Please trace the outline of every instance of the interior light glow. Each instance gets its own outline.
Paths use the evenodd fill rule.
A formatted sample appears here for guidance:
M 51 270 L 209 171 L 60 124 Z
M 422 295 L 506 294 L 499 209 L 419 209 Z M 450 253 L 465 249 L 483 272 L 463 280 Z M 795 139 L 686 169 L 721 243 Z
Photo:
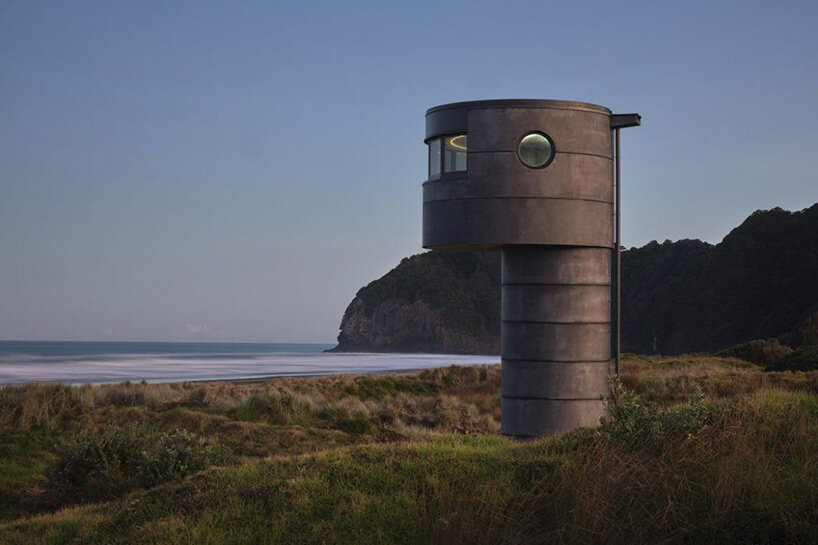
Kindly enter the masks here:
M 447 145 L 452 148 L 456 149 L 460 151 L 467 151 L 467 134 L 462 134 L 447 138 Z

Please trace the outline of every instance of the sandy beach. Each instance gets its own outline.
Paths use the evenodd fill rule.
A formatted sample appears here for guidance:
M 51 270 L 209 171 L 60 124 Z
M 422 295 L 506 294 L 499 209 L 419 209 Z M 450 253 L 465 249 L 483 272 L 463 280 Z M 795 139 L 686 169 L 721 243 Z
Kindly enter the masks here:
M 470 365 L 499 363 L 499 356 L 432 354 L 328 353 L 323 351 L 330 345 L 316 345 L 169 343 L 29 343 L 0 342 L 0 385 L 33 382 L 54 382 L 74 384 L 102 384 L 129 381 L 155 383 L 226 380 L 252 380 L 284 376 L 310 376 L 332 374 L 363 374 L 405 371 L 455 365 Z

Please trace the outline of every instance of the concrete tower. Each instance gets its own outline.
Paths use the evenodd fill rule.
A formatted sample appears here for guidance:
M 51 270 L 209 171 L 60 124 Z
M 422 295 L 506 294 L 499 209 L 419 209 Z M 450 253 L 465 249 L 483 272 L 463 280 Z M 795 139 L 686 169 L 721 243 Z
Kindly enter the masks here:
M 423 185 L 423 247 L 438 250 L 498 250 L 502 252 L 502 313 L 501 346 L 502 368 L 502 433 L 517 437 L 551 435 L 579 427 L 597 425 L 605 412 L 611 349 L 611 271 L 614 242 L 614 130 L 639 123 L 639 115 L 615 116 L 605 107 L 584 103 L 547 100 L 495 100 L 448 104 L 429 109 L 426 114 L 426 139 L 429 149 L 429 178 Z

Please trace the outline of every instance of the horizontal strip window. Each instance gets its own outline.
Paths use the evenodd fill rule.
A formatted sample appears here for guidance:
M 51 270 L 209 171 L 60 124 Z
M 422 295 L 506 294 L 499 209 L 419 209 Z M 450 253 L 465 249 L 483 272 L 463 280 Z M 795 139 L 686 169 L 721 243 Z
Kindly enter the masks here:
M 433 139 L 428 142 L 429 162 L 429 180 L 436 180 L 448 174 L 457 173 L 465 173 L 467 170 L 467 134 L 456 134 Z

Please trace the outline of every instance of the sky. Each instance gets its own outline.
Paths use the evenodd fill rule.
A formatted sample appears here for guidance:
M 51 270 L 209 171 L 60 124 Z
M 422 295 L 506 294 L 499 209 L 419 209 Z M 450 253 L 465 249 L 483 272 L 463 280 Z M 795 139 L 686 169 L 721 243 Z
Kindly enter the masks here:
M 778 207 L 797 211 L 818 202 L 818 3 L 812 2 L 430 2 L 212 2 L 51 2 L 4 0 L 0 5 L 0 339 L 291 342 L 334 342 L 344 310 L 358 289 L 387 272 L 404 257 L 421 252 L 421 185 L 426 176 L 425 109 L 448 102 L 502 98 L 564 99 L 604 104 L 616 113 L 641 113 L 643 124 L 622 133 L 623 244 L 629 248 L 654 240 L 697 238 L 716 244 L 754 210 Z

